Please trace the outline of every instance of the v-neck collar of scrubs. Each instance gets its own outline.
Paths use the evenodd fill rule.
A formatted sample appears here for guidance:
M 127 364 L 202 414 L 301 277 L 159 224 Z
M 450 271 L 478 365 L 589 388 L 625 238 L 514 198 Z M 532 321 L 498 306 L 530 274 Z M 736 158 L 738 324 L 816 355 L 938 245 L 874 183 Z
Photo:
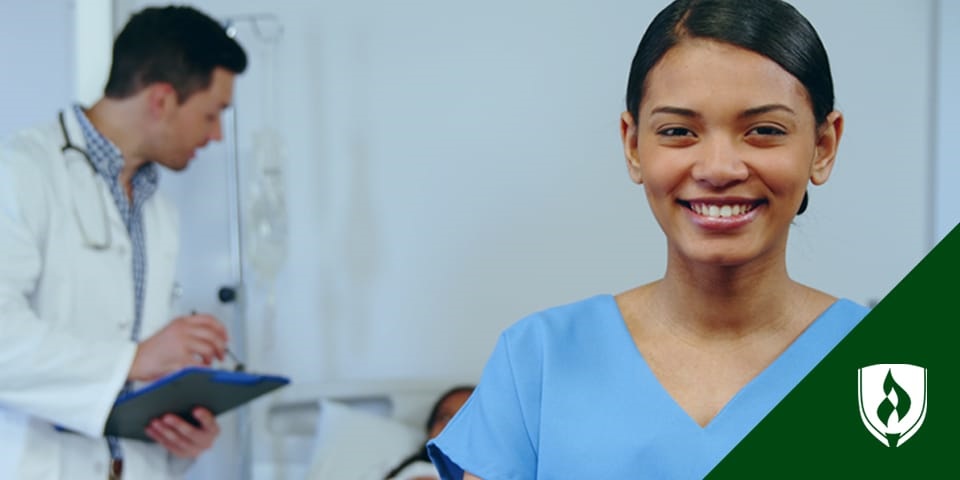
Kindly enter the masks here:
M 851 325 L 829 321 L 835 312 L 846 306 L 856 306 L 850 300 L 838 299 L 823 312 L 772 362 L 738 391 L 705 426 L 700 426 L 674 398 L 655 374 L 634 341 L 614 297 L 610 295 L 609 304 L 615 311 L 614 317 L 619 320 L 624 331 L 624 347 L 633 350 L 638 363 L 637 373 L 642 376 L 641 382 L 646 385 L 656 385 L 655 391 L 646 391 L 646 395 L 655 394 L 662 397 L 662 403 L 672 405 L 678 415 L 689 420 L 689 427 L 708 436 L 714 435 L 724 438 L 741 438 L 761 420 L 849 331 Z

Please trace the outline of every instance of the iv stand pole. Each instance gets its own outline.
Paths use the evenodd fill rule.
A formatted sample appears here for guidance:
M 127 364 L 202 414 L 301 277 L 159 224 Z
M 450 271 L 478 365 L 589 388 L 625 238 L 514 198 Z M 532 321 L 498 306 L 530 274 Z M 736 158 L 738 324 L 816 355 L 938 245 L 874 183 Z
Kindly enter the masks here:
M 231 242 L 231 262 L 236 285 L 222 287 L 218 293 L 220 301 L 224 303 L 235 302 L 235 321 L 231 331 L 233 347 L 238 350 L 238 358 L 250 362 L 247 335 L 247 303 L 243 294 L 246 288 L 245 258 L 246 254 L 243 238 L 244 229 L 241 178 L 242 174 L 239 152 L 238 101 L 230 109 L 231 140 L 228 144 L 228 154 L 230 158 L 228 175 L 233 181 L 228 187 L 230 208 L 233 212 L 230 228 Z M 275 14 L 255 14 L 230 17 L 225 20 L 224 25 L 229 36 L 234 37 L 236 33 L 234 24 L 240 22 L 250 22 L 254 32 L 261 40 L 269 41 L 276 40 L 284 31 Z M 240 480 L 252 480 L 253 445 L 250 406 L 243 406 L 237 411 L 238 441 L 240 445 Z M 261 29 L 260 20 L 274 23 L 277 27 L 273 35 L 265 34 Z

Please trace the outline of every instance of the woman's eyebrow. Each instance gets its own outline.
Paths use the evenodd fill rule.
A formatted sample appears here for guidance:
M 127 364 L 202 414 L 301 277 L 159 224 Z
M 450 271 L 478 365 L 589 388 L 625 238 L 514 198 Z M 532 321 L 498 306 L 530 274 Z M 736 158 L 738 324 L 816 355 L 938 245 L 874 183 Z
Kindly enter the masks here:
M 699 113 L 691 109 L 669 106 L 661 106 L 653 109 L 650 113 L 651 116 L 658 113 L 671 114 L 687 117 L 694 118 L 700 118 L 703 116 Z
M 747 118 L 756 116 L 771 112 L 772 111 L 783 111 L 792 115 L 796 115 L 795 111 L 787 106 L 782 104 L 767 104 L 756 107 L 750 108 L 742 112 L 739 116 L 739 118 Z
M 774 111 L 782 111 L 792 115 L 796 115 L 795 111 L 789 107 L 783 104 L 766 104 L 746 109 L 737 116 L 742 119 L 753 117 Z M 702 118 L 701 114 L 694 110 L 686 108 L 670 106 L 660 106 L 651 110 L 650 114 L 651 116 L 659 113 L 664 114 L 672 114 L 697 119 Z

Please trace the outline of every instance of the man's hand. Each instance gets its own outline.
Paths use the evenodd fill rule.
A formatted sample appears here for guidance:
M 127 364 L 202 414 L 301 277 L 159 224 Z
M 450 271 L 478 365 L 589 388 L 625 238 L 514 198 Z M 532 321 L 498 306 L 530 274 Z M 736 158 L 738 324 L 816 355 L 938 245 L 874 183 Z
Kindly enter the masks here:
M 176 318 L 160 331 L 139 344 L 135 358 L 128 375 L 128 380 L 143 381 L 150 381 L 189 366 L 210 365 L 214 359 L 223 360 L 227 342 L 227 332 L 223 325 L 213 316 L 202 314 L 194 314 Z
M 192 413 L 195 419 L 199 422 L 200 426 L 194 426 L 176 415 L 168 414 L 154 420 L 146 427 L 146 435 L 161 445 L 174 455 L 181 458 L 195 458 L 212 446 L 220 431 L 219 426 L 214 416 L 209 410 L 202 408 L 195 408 Z

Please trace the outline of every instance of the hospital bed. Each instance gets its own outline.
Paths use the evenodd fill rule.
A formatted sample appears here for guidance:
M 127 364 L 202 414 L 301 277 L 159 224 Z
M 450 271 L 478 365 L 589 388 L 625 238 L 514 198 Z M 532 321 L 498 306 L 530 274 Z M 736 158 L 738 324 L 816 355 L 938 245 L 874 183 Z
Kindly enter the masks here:
M 325 479 L 348 480 L 382 480 L 384 474 L 418 448 L 426 438 L 425 423 L 433 404 L 443 392 L 460 383 L 454 380 L 400 380 L 366 381 L 352 380 L 299 385 L 295 382 L 253 406 L 251 410 L 252 458 L 252 477 L 257 480 L 312 480 Z

